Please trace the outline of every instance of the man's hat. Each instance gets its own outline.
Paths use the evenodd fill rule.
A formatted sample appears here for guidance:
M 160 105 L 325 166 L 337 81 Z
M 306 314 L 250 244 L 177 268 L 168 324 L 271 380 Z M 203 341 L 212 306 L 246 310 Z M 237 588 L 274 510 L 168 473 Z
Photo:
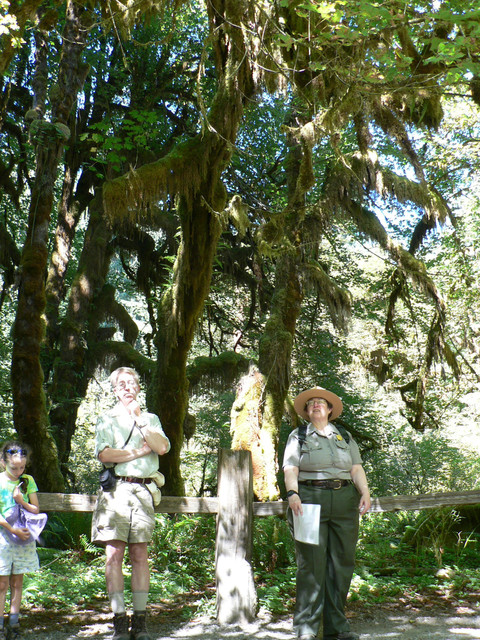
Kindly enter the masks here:
M 332 406 L 332 412 L 329 418 L 330 420 L 334 420 L 342 413 L 343 407 L 342 400 L 336 394 L 321 387 L 315 387 L 302 392 L 294 399 L 294 407 L 297 413 L 302 417 L 308 420 L 310 419 L 305 409 L 306 402 L 312 398 L 321 398 L 327 400 Z

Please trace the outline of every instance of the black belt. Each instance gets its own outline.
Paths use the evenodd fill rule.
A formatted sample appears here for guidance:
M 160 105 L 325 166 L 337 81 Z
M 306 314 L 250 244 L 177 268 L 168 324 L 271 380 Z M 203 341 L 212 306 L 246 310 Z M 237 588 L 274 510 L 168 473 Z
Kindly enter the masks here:
M 353 483 L 351 480 L 335 479 L 326 479 L 320 480 L 313 479 L 309 480 L 298 481 L 298 485 L 313 486 L 318 487 L 324 489 L 331 489 L 336 490 Z
M 137 483 L 143 485 L 145 485 L 150 480 L 149 478 L 145 478 L 127 477 L 118 476 L 118 479 L 129 483 Z

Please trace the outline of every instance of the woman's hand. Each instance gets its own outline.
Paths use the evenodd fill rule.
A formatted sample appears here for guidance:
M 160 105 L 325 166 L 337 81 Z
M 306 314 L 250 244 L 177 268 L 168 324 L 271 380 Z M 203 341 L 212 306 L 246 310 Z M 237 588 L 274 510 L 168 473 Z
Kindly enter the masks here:
M 363 515 L 368 512 L 371 506 L 371 499 L 368 490 L 366 494 L 362 494 L 360 498 L 359 509 L 360 515 Z
M 301 500 L 298 494 L 292 494 L 288 499 L 288 504 L 294 514 L 298 516 L 299 515 L 303 515 L 303 511 L 302 504 Z
M 366 475 L 361 464 L 354 464 L 350 472 L 351 477 L 360 495 L 359 510 L 360 514 L 363 515 L 368 512 L 371 506 L 371 500 Z
M 300 497 L 297 492 L 298 492 L 298 482 L 299 468 L 294 466 L 288 466 L 284 468 L 285 482 L 285 486 L 287 491 L 295 491 L 288 499 L 288 504 L 292 511 L 296 515 L 303 515 L 302 503 Z

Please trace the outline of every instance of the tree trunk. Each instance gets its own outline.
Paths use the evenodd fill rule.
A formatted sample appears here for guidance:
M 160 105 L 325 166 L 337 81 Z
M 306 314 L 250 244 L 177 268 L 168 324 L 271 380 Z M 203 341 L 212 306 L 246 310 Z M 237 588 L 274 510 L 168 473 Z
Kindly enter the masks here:
M 89 355 L 89 344 L 96 341 L 98 324 L 105 315 L 99 312 L 95 302 L 104 286 L 110 256 L 108 249 L 111 233 L 104 217 L 100 194 L 90 204 L 90 217 L 77 272 L 71 287 L 66 315 L 60 328 L 58 355 L 54 364 L 53 380 L 50 392 L 52 403 L 50 418 L 53 434 L 57 444 L 60 462 L 65 472 L 71 448 L 71 440 L 74 434 L 78 408 L 85 395 L 91 373 L 98 363 L 94 358 L 95 350 Z
M 18 304 L 13 330 L 12 374 L 12 390 L 14 406 L 14 423 L 20 438 L 31 446 L 33 472 L 42 491 L 61 491 L 64 485 L 58 464 L 57 450 L 49 429 L 43 381 L 43 373 L 40 362 L 40 351 L 45 332 L 43 316 L 45 311 L 45 277 L 48 254 L 48 230 L 54 196 L 54 189 L 60 157 L 69 134 L 66 123 L 79 90 L 83 84 L 87 69 L 81 62 L 81 55 L 85 45 L 80 15 L 85 11 L 72 2 L 68 2 L 66 22 L 63 38 L 63 46 L 58 75 L 58 90 L 52 101 L 52 124 L 40 118 L 32 122 L 31 133 L 36 145 L 36 169 L 29 210 L 27 234 L 20 265 L 21 277 L 18 293 Z M 43 40 L 37 63 L 38 76 L 47 79 L 45 50 L 46 44 Z M 43 111 L 43 96 L 37 106 Z
M 253 370 L 239 382 L 235 403 L 232 408 L 231 419 L 232 449 L 248 449 L 252 455 L 254 494 L 259 501 L 278 500 L 279 492 L 277 479 L 278 469 L 278 437 L 290 381 L 289 369 L 296 322 L 301 309 L 302 289 L 298 275 L 298 266 L 294 257 L 286 253 L 278 259 L 276 267 L 276 278 L 275 291 L 269 319 L 259 343 L 259 368 Z
M 292 143 L 287 162 L 287 178 L 289 205 L 284 213 L 286 237 L 291 246 L 280 254 L 276 263 L 275 287 L 269 318 L 259 342 L 259 369 L 243 379 L 239 386 L 240 392 L 232 409 L 231 430 L 233 435 L 232 448 L 247 449 L 252 452 L 254 493 L 259 501 L 276 500 L 279 496 L 277 477 L 278 471 L 278 438 L 290 381 L 290 362 L 296 323 L 301 310 L 303 291 L 299 275 L 302 256 L 298 248 L 301 242 L 301 228 L 304 191 L 300 184 L 302 156 L 298 145 Z
M 186 375 L 187 356 L 193 339 L 196 326 L 209 290 L 212 266 L 221 227 L 217 218 L 205 204 L 202 197 L 198 196 L 191 210 L 184 201 L 180 207 L 182 226 L 182 242 L 178 253 L 174 271 L 174 284 L 161 302 L 158 321 L 159 329 L 156 340 L 157 354 L 157 371 L 149 392 L 154 409 L 158 414 L 171 444 L 169 455 L 161 458 L 162 471 L 166 477 L 165 492 L 169 495 L 184 495 L 184 486 L 180 470 L 180 454 L 183 443 L 183 423 L 187 414 L 188 402 L 188 383 Z M 222 209 L 225 203 L 215 201 Z M 210 194 L 207 201 L 212 201 Z
M 242 3 L 228 3 L 213 1 L 208 6 L 219 81 L 219 86 L 205 124 L 206 130 L 192 141 L 189 157 L 184 158 L 185 174 L 193 162 L 202 168 L 196 173 L 204 176 L 198 185 L 190 184 L 191 193 L 179 196 L 179 213 L 181 222 L 182 238 L 174 268 L 174 278 L 172 288 L 161 301 L 158 320 L 159 332 L 156 340 L 157 352 L 157 371 L 149 392 L 154 407 L 171 442 L 171 452 L 161 459 L 161 468 L 166 478 L 165 492 L 170 495 L 184 495 L 184 485 L 180 469 L 180 453 L 184 437 L 183 427 L 188 405 L 188 383 L 186 375 L 187 356 L 193 340 L 195 329 L 209 291 L 213 261 L 222 227 L 217 212 L 223 211 L 226 203 L 226 192 L 220 180 L 223 171 L 229 161 L 246 100 L 251 97 L 254 87 L 243 35 L 236 25 L 246 17 L 240 14 L 248 8 Z

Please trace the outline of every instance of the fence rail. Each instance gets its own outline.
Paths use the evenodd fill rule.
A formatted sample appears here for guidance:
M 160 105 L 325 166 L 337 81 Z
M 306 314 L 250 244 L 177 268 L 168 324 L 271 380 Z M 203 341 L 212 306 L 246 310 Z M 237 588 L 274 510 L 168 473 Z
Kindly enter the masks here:
M 417 510 L 451 506 L 480 504 L 480 489 L 471 491 L 408 495 L 401 495 L 372 498 L 371 512 L 383 512 Z M 38 493 L 41 510 L 47 512 L 93 512 L 96 502 L 96 496 L 84 494 Z M 198 498 L 194 497 L 181 497 L 163 496 L 160 504 L 155 511 L 159 513 L 192 513 L 217 514 L 219 507 L 219 497 Z M 286 511 L 286 503 L 281 500 L 262 503 L 253 501 L 253 515 L 257 517 L 276 515 L 284 515 Z

